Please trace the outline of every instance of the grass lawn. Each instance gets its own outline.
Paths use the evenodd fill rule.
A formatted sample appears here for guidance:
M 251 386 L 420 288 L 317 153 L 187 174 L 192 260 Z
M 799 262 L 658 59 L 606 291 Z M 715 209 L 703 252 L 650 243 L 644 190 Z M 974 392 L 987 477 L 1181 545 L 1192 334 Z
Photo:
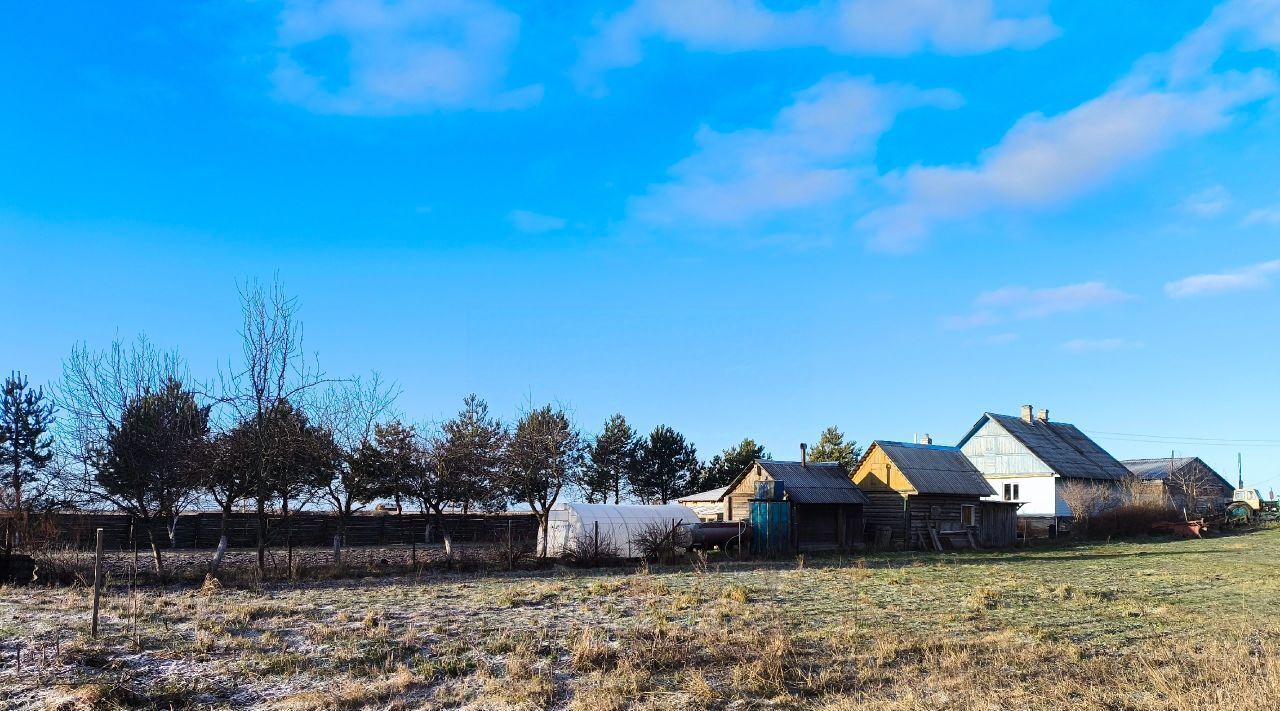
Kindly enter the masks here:
M 719 566 L 592 571 L 560 570 L 533 574 L 400 577 L 268 585 L 259 590 L 220 588 L 111 589 L 104 602 L 104 637 L 87 639 L 89 592 L 80 588 L 0 588 L 0 702 L 6 708 L 316 708 L 829 709 L 1064 709 L 1274 708 L 1280 697 L 1280 529 L 1189 541 L 1159 540 L 998 552 L 822 558 L 776 564 L 727 563 Z

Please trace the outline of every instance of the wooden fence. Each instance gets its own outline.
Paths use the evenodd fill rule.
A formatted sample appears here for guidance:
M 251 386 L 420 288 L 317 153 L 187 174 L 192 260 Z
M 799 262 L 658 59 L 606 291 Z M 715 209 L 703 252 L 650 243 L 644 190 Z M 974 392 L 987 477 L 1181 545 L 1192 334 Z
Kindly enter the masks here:
M 474 514 L 447 513 L 439 520 L 434 515 L 418 513 L 359 513 L 346 520 L 345 544 L 351 546 L 373 546 L 418 543 L 439 543 L 446 530 L 455 542 L 506 543 L 509 534 L 514 542 L 527 543 L 537 538 L 536 517 L 526 513 Z M 104 528 L 104 546 L 109 549 L 130 550 L 135 540 L 140 549 L 149 546 L 147 531 L 130 515 L 110 512 L 60 512 L 33 516 L 29 523 L 36 536 L 55 545 L 86 549 L 93 548 L 95 529 Z M 290 539 L 295 546 L 331 546 L 341 522 L 334 513 L 298 512 L 287 519 L 271 514 L 266 525 L 269 545 L 278 546 Z M 192 512 L 183 514 L 178 518 L 171 547 L 165 523 L 157 522 L 153 528 L 155 539 L 163 548 L 192 549 L 211 549 L 217 546 L 221 528 L 221 512 Z M 233 548 L 254 547 L 257 540 L 257 518 L 254 512 L 234 512 L 227 519 L 228 545 Z M 10 520 L 3 524 L 7 534 L 10 528 Z

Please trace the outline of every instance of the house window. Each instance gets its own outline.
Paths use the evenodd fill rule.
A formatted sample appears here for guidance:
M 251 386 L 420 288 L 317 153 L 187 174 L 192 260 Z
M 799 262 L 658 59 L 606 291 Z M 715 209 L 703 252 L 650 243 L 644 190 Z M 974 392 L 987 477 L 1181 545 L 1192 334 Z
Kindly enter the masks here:
M 1007 501 L 1015 501 L 1020 500 L 1019 493 L 1019 484 L 1013 483 L 1004 484 L 1003 498 Z
M 975 526 L 975 511 L 976 507 L 973 505 L 961 505 L 961 523 L 965 526 Z

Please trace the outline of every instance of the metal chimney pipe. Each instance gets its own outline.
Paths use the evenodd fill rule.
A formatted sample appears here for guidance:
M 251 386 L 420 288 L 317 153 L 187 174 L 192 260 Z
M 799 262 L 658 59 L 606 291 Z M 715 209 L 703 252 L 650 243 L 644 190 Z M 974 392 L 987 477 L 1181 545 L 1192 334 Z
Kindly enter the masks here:
M 801 455 L 801 459 L 802 467 L 807 467 L 807 444 L 802 442 L 800 445 Z

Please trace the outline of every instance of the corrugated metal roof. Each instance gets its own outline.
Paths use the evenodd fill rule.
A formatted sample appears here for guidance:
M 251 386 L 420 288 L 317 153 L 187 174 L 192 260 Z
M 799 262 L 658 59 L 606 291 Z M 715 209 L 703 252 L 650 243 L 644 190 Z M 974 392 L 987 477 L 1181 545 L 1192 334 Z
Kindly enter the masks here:
M 968 458 L 956 447 L 891 442 L 875 440 L 872 444 L 880 447 L 916 490 L 920 494 L 991 496 L 997 494 Z
M 798 462 L 784 462 L 773 460 L 758 460 L 758 464 L 773 478 L 782 482 L 788 498 L 795 503 L 808 504 L 832 503 L 839 504 L 867 504 L 868 500 L 853 482 L 847 471 L 838 463 L 831 462 L 802 464 Z
M 676 500 L 679 502 L 712 502 L 719 501 L 728 489 L 728 486 L 687 495 Z
M 1073 425 L 1059 422 L 1044 422 L 1036 419 L 1029 423 L 1019 417 L 986 413 L 985 417 L 993 419 L 1061 477 L 1119 481 L 1130 474 L 1128 469 Z
M 1225 488 L 1234 490 L 1234 486 L 1211 467 L 1197 457 L 1182 457 L 1173 459 L 1167 458 L 1124 460 L 1122 463 L 1130 472 L 1144 480 L 1166 480 L 1170 474 L 1171 466 L 1173 471 L 1179 471 L 1188 466 L 1199 466 L 1209 475 L 1214 478 Z
M 1189 458 L 1174 458 L 1125 460 L 1121 461 L 1129 471 L 1145 480 L 1164 479 L 1168 476 L 1171 466 L 1175 470 L 1180 469 L 1195 459 Z

